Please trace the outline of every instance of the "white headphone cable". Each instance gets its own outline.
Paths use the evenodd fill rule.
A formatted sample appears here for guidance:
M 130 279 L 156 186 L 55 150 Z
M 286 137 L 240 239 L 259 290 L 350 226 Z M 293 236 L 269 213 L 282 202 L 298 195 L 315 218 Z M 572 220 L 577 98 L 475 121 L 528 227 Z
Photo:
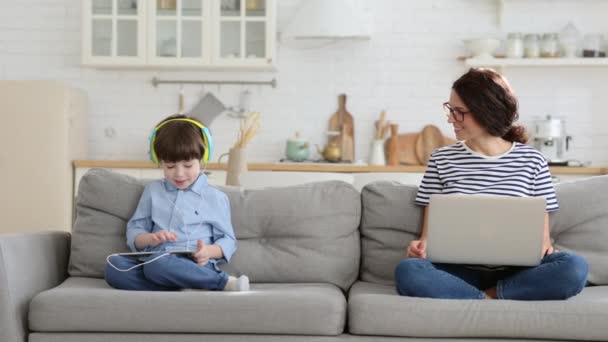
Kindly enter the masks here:
M 109 259 L 113 256 L 121 256 L 122 253 L 113 253 L 115 254 L 111 254 L 106 257 L 106 262 L 112 267 L 118 271 L 123 272 L 127 272 L 136 268 L 160 259 L 160 258 L 171 254 L 172 253 L 164 253 L 156 257 L 155 258 L 144 262 L 133 266 L 127 269 L 121 269 L 115 266 Z

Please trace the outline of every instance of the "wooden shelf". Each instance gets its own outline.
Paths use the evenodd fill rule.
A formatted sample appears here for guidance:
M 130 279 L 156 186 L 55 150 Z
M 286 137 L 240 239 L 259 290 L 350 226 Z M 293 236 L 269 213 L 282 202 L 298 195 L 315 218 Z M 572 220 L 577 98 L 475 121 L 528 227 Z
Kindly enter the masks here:
M 424 173 L 427 166 L 416 165 L 382 166 L 354 165 L 339 163 L 249 163 L 247 168 L 251 171 L 288 171 L 311 172 L 334 172 L 351 173 L 374 172 L 385 172 Z M 96 167 L 101 168 L 158 168 L 152 162 L 135 160 L 130 161 L 110 160 L 77 160 L 73 162 L 74 168 L 92 168 Z M 551 174 L 592 175 L 599 175 L 608 174 L 608 167 L 550 167 Z M 208 170 L 227 170 L 227 164 L 210 163 L 206 166 Z
M 580 67 L 604 67 L 608 66 L 608 58 L 473 58 L 458 57 L 458 59 L 464 61 L 466 66 L 477 67 L 489 66 L 498 67 Z

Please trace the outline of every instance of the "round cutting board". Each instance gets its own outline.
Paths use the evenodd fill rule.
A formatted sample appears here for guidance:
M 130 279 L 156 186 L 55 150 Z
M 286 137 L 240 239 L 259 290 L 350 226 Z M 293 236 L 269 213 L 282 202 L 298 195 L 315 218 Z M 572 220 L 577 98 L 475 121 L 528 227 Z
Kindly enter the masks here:
M 416 146 L 415 150 L 416 156 L 422 165 L 427 165 L 429 159 L 432 152 L 436 149 L 440 147 L 444 146 L 444 137 L 441 132 L 439 128 L 433 125 L 426 125 L 422 130 L 418 136 L 416 142 L 415 146 Z

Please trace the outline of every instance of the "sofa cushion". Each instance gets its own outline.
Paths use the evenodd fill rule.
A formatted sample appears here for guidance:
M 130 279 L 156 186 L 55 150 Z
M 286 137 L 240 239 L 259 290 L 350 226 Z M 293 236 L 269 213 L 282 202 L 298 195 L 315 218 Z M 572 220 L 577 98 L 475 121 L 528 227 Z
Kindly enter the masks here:
M 588 287 L 579 295 L 564 301 L 463 300 L 454 300 L 419 298 L 399 296 L 392 286 L 361 282 L 357 282 L 350 290 L 348 302 L 349 332 L 353 334 L 390 336 L 471 338 L 480 337 L 514 338 L 560 340 L 605 340 L 608 335 L 608 286 Z
M 253 190 L 242 190 L 232 187 L 219 188 L 229 196 L 232 210 L 232 221 L 238 240 L 238 249 L 230 262 L 222 267 L 232 274 L 247 274 L 255 282 L 286 282 L 291 283 L 314 282 L 328 282 L 347 290 L 359 276 L 360 252 L 359 227 L 361 215 L 360 193 L 350 184 L 340 181 L 325 181 L 301 185 Z
M 556 184 L 556 189 L 560 210 L 551 213 L 551 234 L 557 249 L 572 251 L 584 257 L 590 266 L 589 282 L 600 285 L 608 285 L 608 175 L 589 178 Z
M 361 266 L 361 280 L 370 282 L 386 284 L 393 284 L 394 274 L 394 268 L 401 259 L 405 257 L 405 250 L 410 241 L 419 236 L 422 222 L 422 208 L 414 204 L 415 197 L 417 192 L 417 186 L 385 181 L 378 181 L 366 185 L 361 191 L 362 201 L 361 236 L 362 253 Z
M 362 257 L 361 280 L 387 285 L 394 283 L 394 270 L 399 260 L 405 257 L 405 250 L 410 241 L 419 237 L 422 221 L 423 207 L 413 204 L 418 187 L 383 181 L 369 184 L 363 188 L 361 195 L 363 208 L 361 223 Z M 608 285 L 608 176 L 598 176 L 570 182 L 558 183 L 555 187 L 560 209 L 550 214 L 551 234 L 558 249 L 577 253 L 586 259 L 590 268 L 589 281 L 595 284 Z
M 352 185 L 338 181 L 329 181 L 296 186 L 255 190 L 243 190 L 231 187 L 218 187 L 231 199 L 232 221 L 239 245 L 229 265 L 224 266 L 231 274 L 247 274 L 253 282 L 326 282 L 334 284 L 346 290 L 358 277 L 360 254 L 359 227 L 361 212 L 360 195 Z M 145 181 L 102 169 L 92 169 L 83 176 L 80 183 L 76 205 L 77 218 L 74 225 L 69 270 L 70 275 L 102 278 L 104 274 L 105 257 L 109 254 L 128 250 L 125 239 L 126 223 L 137 205 Z
M 79 184 L 75 207 L 76 217 L 72 230 L 70 258 L 68 269 L 69 274 L 73 276 L 87 276 L 104 278 L 105 259 L 108 254 L 128 251 L 125 234 L 126 224 L 134 212 L 144 188 L 145 182 L 138 180 L 133 177 L 113 172 L 103 169 L 90 169 L 81 179 Z
M 29 314 L 29 330 L 39 332 L 57 332 L 190 333 L 272 334 L 317 335 L 337 335 L 343 333 L 346 314 L 346 301 L 341 289 L 330 284 L 253 284 L 250 293 L 204 291 L 170 292 L 127 291 L 110 288 L 102 279 L 70 277 L 58 287 L 41 293 L 31 300 Z

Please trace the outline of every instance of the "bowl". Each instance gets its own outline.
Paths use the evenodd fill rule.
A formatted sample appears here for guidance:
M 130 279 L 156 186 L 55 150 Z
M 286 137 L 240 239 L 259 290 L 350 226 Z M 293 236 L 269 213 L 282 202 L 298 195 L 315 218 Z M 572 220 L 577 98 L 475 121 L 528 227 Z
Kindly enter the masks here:
M 493 55 L 500 45 L 500 40 L 491 38 L 482 38 L 478 39 L 474 39 L 464 40 L 465 46 L 471 52 L 472 57 L 483 58 L 493 58 Z

